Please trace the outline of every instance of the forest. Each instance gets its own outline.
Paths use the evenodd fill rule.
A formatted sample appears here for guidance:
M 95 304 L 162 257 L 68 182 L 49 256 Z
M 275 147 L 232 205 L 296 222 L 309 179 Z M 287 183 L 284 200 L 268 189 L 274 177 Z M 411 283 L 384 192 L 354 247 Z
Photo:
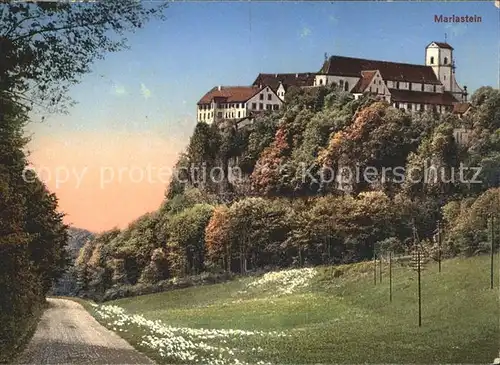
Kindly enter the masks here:
M 40 122 L 41 116 L 49 114 L 66 113 L 74 103 L 69 91 L 71 86 L 81 81 L 81 77 L 91 71 L 89 66 L 109 52 L 115 52 L 126 48 L 126 32 L 142 27 L 152 17 L 162 17 L 166 3 L 147 8 L 135 1 L 128 0 L 112 1 L 92 5 L 80 3 L 32 2 L 1 2 L 0 7 L 0 294 L 0 363 L 10 363 L 32 336 L 46 304 L 46 295 L 51 292 L 54 282 L 63 276 L 73 254 L 66 248 L 70 232 L 64 221 L 64 214 L 59 210 L 57 197 L 30 168 L 29 135 L 27 131 L 30 123 Z

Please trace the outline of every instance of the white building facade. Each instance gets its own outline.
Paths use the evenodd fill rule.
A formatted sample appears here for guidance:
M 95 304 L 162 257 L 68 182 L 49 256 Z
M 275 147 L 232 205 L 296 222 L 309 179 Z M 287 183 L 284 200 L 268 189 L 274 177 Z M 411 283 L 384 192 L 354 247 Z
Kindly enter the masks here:
M 283 101 L 270 86 L 256 87 L 258 86 L 219 86 L 213 88 L 201 98 L 197 105 L 197 121 L 210 124 L 216 121 L 228 120 L 241 121 L 246 119 L 260 112 L 278 110 L 281 108 Z

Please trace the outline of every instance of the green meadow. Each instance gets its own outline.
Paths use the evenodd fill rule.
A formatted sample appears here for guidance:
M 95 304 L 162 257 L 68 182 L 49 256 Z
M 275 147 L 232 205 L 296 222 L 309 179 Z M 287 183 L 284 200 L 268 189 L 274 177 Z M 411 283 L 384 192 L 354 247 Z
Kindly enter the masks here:
M 372 262 L 269 273 L 263 276 L 243 277 L 227 283 L 189 288 L 151 295 L 123 299 L 102 304 L 122 307 L 128 315 L 138 314 L 149 320 L 160 320 L 164 325 L 180 329 L 175 336 L 184 336 L 196 346 L 196 340 L 216 348 L 230 345 L 235 350 L 224 354 L 228 362 L 289 364 L 336 363 L 490 363 L 498 355 L 500 340 L 498 265 L 495 269 L 495 289 L 490 289 L 490 256 L 479 256 L 471 258 L 459 258 L 443 261 L 441 273 L 436 263 L 426 265 L 421 275 L 422 311 L 422 326 L 418 327 L 418 305 L 417 274 L 409 266 L 396 263 L 392 264 L 392 302 L 389 297 L 389 272 L 387 263 L 383 264 L 382 279 L 378 270 L 376 285 Z M 173 355 L 160 355 L 157 348 L 145 345 L 144 338 L 148 333 L 148 327 L 121 322 L 120 328 L 99 316 L 95 308 L 87 306 L 97 319 L 117 332 L 140 350 L 161 363 L 184 363 Z M 188 329 L 220 330 L 228 335 L 198 337 Z M 260 331 L 260 335 L 232 337 L 231 330 Z

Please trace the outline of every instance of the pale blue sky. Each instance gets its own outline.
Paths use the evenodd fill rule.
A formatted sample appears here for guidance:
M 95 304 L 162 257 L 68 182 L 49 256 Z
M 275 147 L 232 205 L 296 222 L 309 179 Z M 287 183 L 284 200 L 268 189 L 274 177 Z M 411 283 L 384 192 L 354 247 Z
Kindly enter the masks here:
M 412 63 L 423 63 L 425 45 L 434 40 L 444 41 L 444 33 L 448 32 L 448 41 L 454 46 L 458 80 L 472 91 L 483 84 L 496 86 L 499 66 L 499 11 L 492 2 L 367 2 L 174 2 L 166 12 L 168 19 L 164 22 L 155 21 L 130 36 L 130 49 L 107 57 L 94 65 L 92 74 L 87 75 L 80 85 L 73 87 L 72 96 L 80 104 L 71 109 L 71 116 L 52 116 L 42 125 L 33 125 L 31 129 L 41 133 L 53 133 L 59 131 L 103 130 L 152 131 L 166 137 L 187 138 L 195 125 L 194 112 L 196 102 L 207 90 L 216 85 L 238 85 L 251 83 L 259 72 L 315 72 L 321 67 L 324 53 Z M 453 15 L 482 15 L 483 23 L 461 25 L 434 24 L 434 14 Z

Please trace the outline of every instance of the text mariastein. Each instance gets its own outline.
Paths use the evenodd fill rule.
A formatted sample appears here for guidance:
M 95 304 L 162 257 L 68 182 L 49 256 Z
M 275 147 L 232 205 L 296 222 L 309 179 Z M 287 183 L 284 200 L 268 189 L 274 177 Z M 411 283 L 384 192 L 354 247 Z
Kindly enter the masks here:
M 458 16 L 454 15 L 450 16 L 438 15 L 434 15 L 434 22 L 439 23 L 478 23 L 482 22 L 482 16 L 472 15 Z

